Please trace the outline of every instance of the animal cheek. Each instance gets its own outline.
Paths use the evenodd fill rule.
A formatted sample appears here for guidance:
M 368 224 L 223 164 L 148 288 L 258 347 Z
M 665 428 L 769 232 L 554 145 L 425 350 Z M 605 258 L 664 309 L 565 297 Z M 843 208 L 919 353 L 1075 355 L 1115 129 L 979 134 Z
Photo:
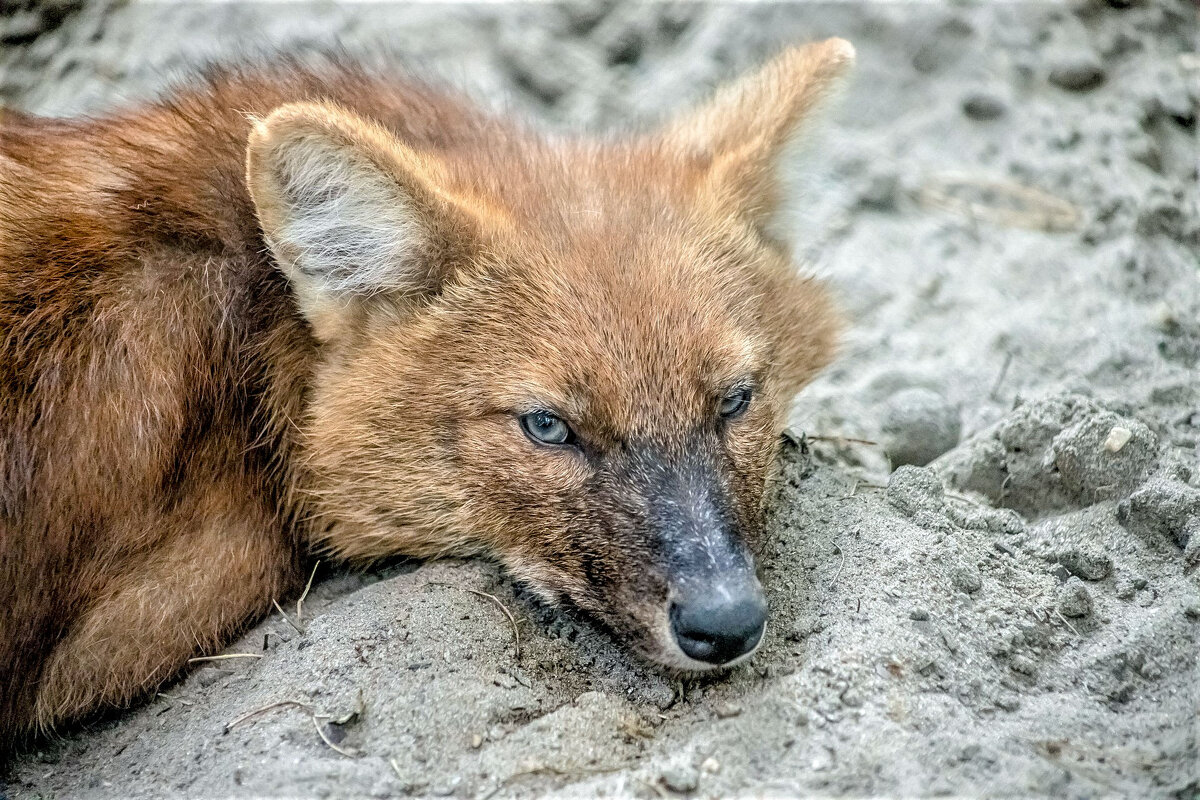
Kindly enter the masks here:
M 540 446 L 531 442 L 508 415 L 494 415 L 462 423 L 459 428 L 460 438 L 455 447 L 457 461 L 482 498 L 507 498 L 510 503 L 524 507 L 539 508 L 554 500 L 571 498 L 582 490 L 590 474 L 587 462 L 578 452 L 568 447 Z

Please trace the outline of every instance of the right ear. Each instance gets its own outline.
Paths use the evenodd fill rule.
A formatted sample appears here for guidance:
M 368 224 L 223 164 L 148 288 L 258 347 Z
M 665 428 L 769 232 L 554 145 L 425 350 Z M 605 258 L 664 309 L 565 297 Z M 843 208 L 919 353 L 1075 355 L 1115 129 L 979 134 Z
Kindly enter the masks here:
M 473 237 L 476 222 L 464 201 L 451 192 L 444 164 L 407 146 L 382 127 L 334 105 L 317 103 L 297 103 L 279 107 L 265 118 L 254 120 L 247 151 L 247 183 L 267 245 L 292 285 L 301 313 L 309 320 L 319 340 L 332 339 L 359 298 L 380 293 L 417 297 L 437 291 Z
M 781 199 L 781 167 L 787 151 L 819 107 L 839 85 L 855 59 L 855 50 L 849 42 L 836 38 L 787 49 L 756 70 L 719 88 L 708 101 L 676 117 L 657 134 L 665 145 L 695 162 L 703 165 L 703 191 L 717 208 L 736 211 L 761 227 L 768 227 Z

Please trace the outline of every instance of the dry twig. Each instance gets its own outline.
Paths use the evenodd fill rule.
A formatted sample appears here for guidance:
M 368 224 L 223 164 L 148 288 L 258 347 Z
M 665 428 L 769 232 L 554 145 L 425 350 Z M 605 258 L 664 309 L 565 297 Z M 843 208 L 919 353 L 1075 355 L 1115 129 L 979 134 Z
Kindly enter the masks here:
M 356 751 L 348 751 L 340 747 L 329 739 L 322 727 L 321 720 L 331 719 L 325 715 L 315 715 L 311 715 L 311 720 L 320 738 L 329 748 L 342 755 L 349 758 L 355 758 L 359 755 Z
M 482 591 L 443 582 L 431 582 L 427 585 L 441 586 L 467 592 L 489 600 L 499 608 L 511 624 L 513 635 L 516 661 L 520 661 L 522 653 L 518 622 L 513 612 L 496 596 Z
M 269 704 L 245 713 L 224 726 L 224 732 L 227 733 L 235 727 L 247 721 L 276 708 L 293 707 L 301 708 L 312 714 L 312 707 L 306 703 L 300 701 L 290 700 L 284 700 Z
M 857 444 L 869 446 L 881 446 L 880 442 L 858 438 L 846 437 L 840 436 L 810 435 L 806 437 L 810 441 L 823 441 L 835 443 L 842 443 Z
M 276 600 L 272 599 L 272 603 L 276 609 L 290 626 L 299 634 L 303 634 L 304 630 L 291 620 Z
M 210 656 L 195 657 L 187 660 L 189 664 L 193 663 L 208 662 L 244 658 L 259 659 L 263 658 L 263 654 L 241 653 L 230 653 Z
M 322 561 L 317 560 L 314 565 L 312 571 L 302 594 L 297 601 L 296 605 L 297 623 L 302 623 L 303 617 L 302 609 L 304 600 L 306 599 L 311 589 L 315 574 Z
M 834 588 L 842 572 L 845 562 L 845 554 L 839 545 L 834 545 L 834 547 L 841 557 L 838 568 L 829 585 L 830 590 Z

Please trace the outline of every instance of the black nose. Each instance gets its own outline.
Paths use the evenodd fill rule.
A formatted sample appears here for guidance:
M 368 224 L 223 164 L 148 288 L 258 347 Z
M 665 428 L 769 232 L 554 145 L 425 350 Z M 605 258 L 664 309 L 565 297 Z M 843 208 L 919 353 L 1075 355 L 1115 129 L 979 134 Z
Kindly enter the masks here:
M 752 651 L 758 644 L 764 632 L 767 614 L 767 604 L 760 589 L 756 587 L 733 593 L 714 591 L 704 596 L 682 600 L 671 605 L 670 618 L 676 640 L 683 652 L 692 659 L 715 665 L 726 664 Z

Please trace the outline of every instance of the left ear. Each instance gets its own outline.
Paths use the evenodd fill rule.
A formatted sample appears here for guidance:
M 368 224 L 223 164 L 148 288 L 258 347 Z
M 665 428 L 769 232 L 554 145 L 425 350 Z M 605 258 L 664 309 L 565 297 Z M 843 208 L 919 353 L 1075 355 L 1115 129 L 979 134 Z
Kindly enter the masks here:
M 277 108 L 264 119 L 255 120 L 247 144 L 246 179 L 265 240 L 279 266 L 289 280 L 300 312 L 308 319 L 317 338 L 324 341 L 337 337 L 364 297 L 380 292 L 415 299 L 435 293 L 449 279 L 453 264 L 470 249 L 481 223 L 480 204 L 454 191 L 445 164 L 431 154 L 416 151 L 380 125 L 329 103 L 294 103 Z
M 711 202 L 746 214 L 755 225 L 764 227 L 777 206 L 779 190 L 778 169 L 780 159 L 787 148 L 854 62 L 856 52 L 850 42 L 834 38 L 787 49 L 756 71 L 721 87 L 709 101 L 675 119 L 659 134 L 662 146 L 681 155 L 687 162 L 701 165 L 701 189 Z

